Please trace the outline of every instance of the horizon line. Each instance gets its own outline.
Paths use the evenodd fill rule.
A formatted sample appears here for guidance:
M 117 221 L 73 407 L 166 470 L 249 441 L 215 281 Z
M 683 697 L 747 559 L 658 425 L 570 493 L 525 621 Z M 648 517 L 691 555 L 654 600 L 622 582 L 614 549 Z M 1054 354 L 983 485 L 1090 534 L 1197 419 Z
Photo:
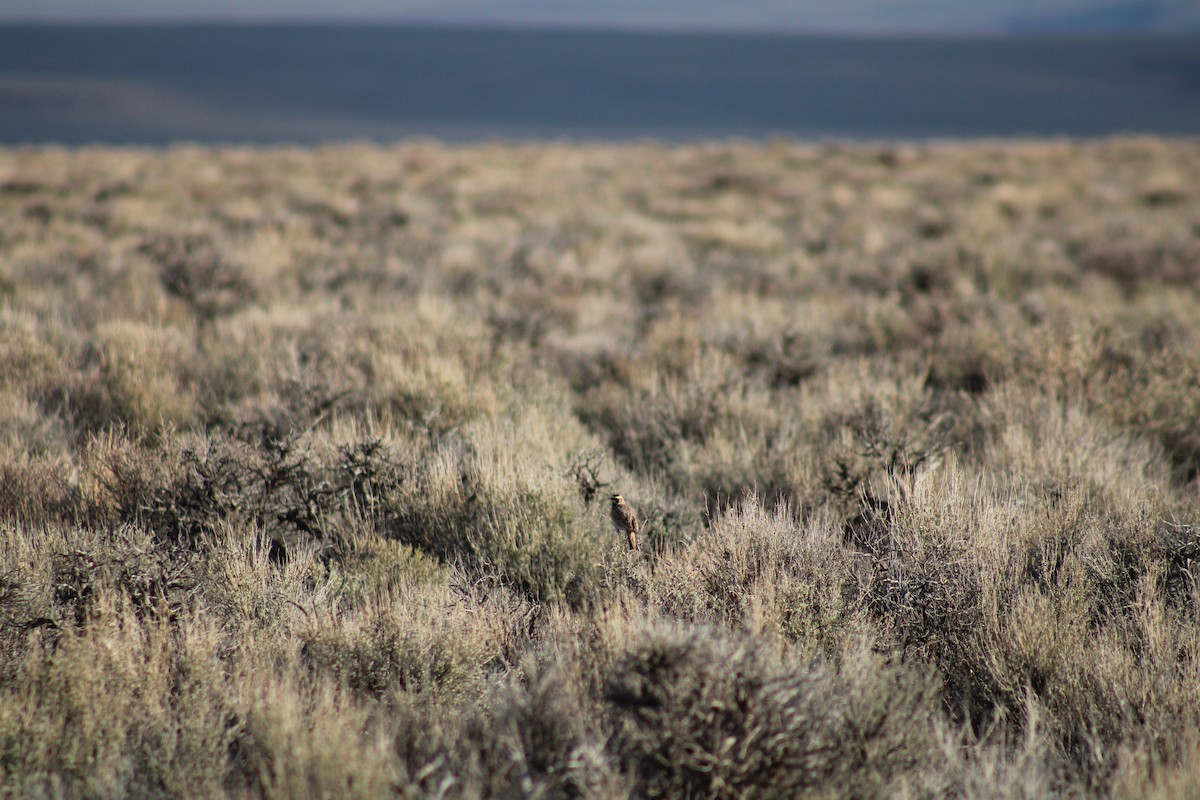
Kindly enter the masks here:
M 714 23 L 684 24 L 669 22 L 604 22 L 537 20 L 512 21 L 494 20 L 468 20 L 432 17 L 327 16 L 283 17 L 264 15 L 260 16 L 192 16 L 144 18 L 122 17 L 0 16 L 0 26 L 91 27 L 352 27 L 375 26 L 487 31 L 532 31 L 640 34 L 802 36 L 854 38 L 963 38 L 1175 38 L 1198 35 L 1196 30 L 1175 31 L 1154 29 L 1100 30 L 1015 29 L 1007 25 L 952 27 L 875 28 L 812 26 L 768 26 L 764 24 L 722 25 Z

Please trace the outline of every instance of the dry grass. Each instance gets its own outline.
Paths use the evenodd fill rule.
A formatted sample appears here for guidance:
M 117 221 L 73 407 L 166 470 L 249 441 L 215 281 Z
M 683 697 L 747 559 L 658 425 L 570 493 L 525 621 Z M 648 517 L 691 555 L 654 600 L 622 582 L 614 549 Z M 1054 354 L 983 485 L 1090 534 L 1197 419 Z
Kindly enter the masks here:
M 431 142 L 293 150 L 4 150 L 0 163 L 0 796 L 336 797 L 1194 797 L 1200 755 L 1200 149 L 1194 141 L 1114 140 L 916 145 L 442 146 Z M 643 553 L 628 553 L 607 521 L 607 495 L 620 491 L 643 519 Z

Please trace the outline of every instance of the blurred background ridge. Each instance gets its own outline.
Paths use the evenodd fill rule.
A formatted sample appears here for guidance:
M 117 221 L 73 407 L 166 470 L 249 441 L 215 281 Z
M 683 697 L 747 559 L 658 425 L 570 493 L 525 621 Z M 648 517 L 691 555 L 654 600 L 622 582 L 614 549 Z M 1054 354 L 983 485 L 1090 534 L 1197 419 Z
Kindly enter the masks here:
M 764 0 L 739 4 L 672 0 L 567 4 L 530 0 L 504 4 L 479 1 L 385 3 L 361 0 L 341 4 L 335 18 L 317 2 L 150 3 L 146 0 L 11 0 L 0 8 L 0 143 L 314 142 L 432 136 L 463 142 L 488 138 L 617 140 L 646 137 L 679 140 L 732 137 L 769 137 L 878 139 L 1200 133 L 1200 2 L 1034 3 L 1012 0 L 964 4 L 927 0 L 898 9 L 883 0 L 794 4 Z

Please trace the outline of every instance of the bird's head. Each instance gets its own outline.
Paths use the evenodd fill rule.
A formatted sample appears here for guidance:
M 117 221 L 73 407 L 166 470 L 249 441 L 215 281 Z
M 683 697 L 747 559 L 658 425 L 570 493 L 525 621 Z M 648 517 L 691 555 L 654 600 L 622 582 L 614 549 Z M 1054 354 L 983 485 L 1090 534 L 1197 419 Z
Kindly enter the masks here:
M 623 497 L 619 494 L 615 494 L 611 496 L 611 500 L 614 505 L 619 505 L 624 502 Z

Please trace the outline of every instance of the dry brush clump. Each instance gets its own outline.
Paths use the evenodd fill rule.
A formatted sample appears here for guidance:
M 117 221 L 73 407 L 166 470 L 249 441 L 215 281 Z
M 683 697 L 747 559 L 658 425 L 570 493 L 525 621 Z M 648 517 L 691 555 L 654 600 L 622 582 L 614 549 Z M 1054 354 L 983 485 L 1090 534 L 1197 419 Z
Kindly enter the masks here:
M 932 144 L 444 145 L 433 142 L 315 148 L 15 149 L 0 151 L 0 788 L 8 796 L 800 797 L 1191 796 L 1200 759 L 1197 561 L 1200 555 L 1199 363 L 1200 148 L 1185 139 Z M 630 553 L 608 520 L 608 496 L 623 494 L 642 520 L 642 552 Z
M 839 671 L 820 664 L 781 663 L 755 642 L 733 642 L 701 630 L 658 631 L 619 660 L 605 690 L 605 698 L 615 709 L 617 728 L 613 746 L 638 781 L 640 792 L 649 797 L 793 797 L 811 794 L 870 796 L 896 789 L 928 763 L 938 722 L 932 682 L 917 672 L 884 664 L 867 650 L 844 654 L 847 662 Z

